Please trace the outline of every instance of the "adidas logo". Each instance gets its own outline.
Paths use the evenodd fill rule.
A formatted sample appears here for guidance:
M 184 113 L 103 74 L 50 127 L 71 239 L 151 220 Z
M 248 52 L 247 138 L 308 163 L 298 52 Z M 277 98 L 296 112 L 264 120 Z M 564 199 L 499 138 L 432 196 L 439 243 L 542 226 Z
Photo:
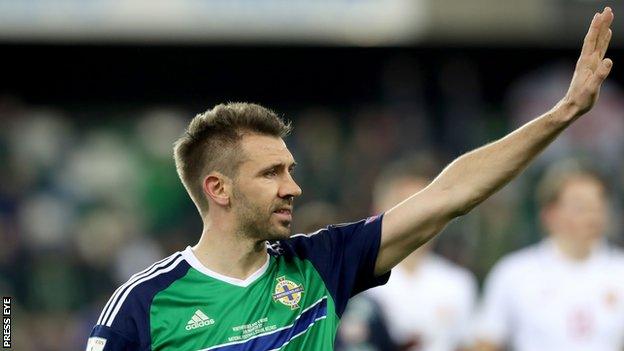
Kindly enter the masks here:
M 188 331 L 206 326 L 207 326 L 211 325 L 215 323 L 214 319 L 209 318 L 209 317 L 200 310 L 196 310 L 192 318 L 188 321 L 186 327 L 185 325 L 185 329 Z

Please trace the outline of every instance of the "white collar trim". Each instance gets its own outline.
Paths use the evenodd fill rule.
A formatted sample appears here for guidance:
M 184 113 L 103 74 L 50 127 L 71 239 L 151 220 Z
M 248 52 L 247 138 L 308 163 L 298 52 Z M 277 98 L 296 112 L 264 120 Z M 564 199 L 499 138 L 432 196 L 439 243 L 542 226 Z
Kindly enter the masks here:
M 221 281 L 234 285 L 241 287 L 247 287 L 255 281 L 267 271 L 270 261 L 270 257 L 267 252 L 267 258 L 265 263 L 255 272 L 245 279 L 240 279 L 227 276 L 211 270 L 204 266 L 198 259 L 195 255 L 190 246 L 188 246 L 182 253 L 183 256 L 191 266 L 200 272 L 208 276 Z

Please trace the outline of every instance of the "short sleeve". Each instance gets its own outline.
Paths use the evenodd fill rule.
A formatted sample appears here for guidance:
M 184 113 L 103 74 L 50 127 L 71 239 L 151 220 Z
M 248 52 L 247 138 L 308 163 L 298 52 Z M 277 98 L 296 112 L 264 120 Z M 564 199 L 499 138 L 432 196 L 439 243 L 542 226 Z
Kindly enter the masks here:
M 122 334 L 119 332 L 109 327 L 101 325 L 96 325 L 92 331 L 90 336 L 87 341 L 86 351 L 132 351 L 139 350 L 139 344 L 130 337 Z
M 134 294 L 130 294 L 124 301 L 121 301 L 120 296 L 123 291 L 123 285 L 111 298 L 104 308 L 100 317 L 96 325 L 94 326 L 87 342 L 87 351 L 133 351 L 146 350 L 149 348 L 148 344 L 145 340 L 147 335 L 144 336 L 147 328 L 147 321 L 140 303 Z
M 511 324 L 510 302 L 508 289 L 512 287 L 512 283 L 508 281 L 510 275 L 504 261 L 494 267 L 485 282 L 483 296 L 477 316 L 476 330 L 475 334 L 476 338 L 482 340 L 499 345 L 504 345 L 509 335 Z
M 342 315 L 349 298 L 367 289 L 386 283 L 391 272 L 375 277 L 374 270 L 380 245 L 382 220 L 384 216 L 380 215 L 352 223 L 332 225 L 308 235 L 301 234 L 295 235 L 284 241 L 285 246 L 291 249 L 299 258 L 310 260 L 323 279 L 334 300 L 338 316 Z
M 190 266 L 184 259 L 181 252 L 177 252 L 134 275 L 114 292 L 103 309 L 88 340 L 87 351 L 151 351 L 151 337 L 149 313 L 154 296 L 172 283 L 186 274 Z

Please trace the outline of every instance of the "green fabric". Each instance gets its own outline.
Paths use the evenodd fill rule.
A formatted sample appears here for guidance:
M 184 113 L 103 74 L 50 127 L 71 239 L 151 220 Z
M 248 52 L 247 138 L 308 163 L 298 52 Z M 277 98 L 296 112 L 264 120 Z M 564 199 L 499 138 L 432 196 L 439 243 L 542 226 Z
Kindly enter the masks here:
M 309 261 L 296 259 L 286 263 L 284 258 L 270 257 L 269 265 L 266 272 L 247 287 L 241 287 L 208 276 L 191 267 L 187 274 L 173 283 L 154 297 L 150 310 L 150 322 L 152 351 L 165 350 L 196 351 L 220 345 L 239 342 L 292 325 L 303 311 L 323 298 L 327 298 L 327 317 L 316 322 L 300 335 L 293 338 L 279 350 L 300 350 L 323 351 L 332 350 L 339 319 L 335 312 L 335 305 L 321 277 Z M 284 284 L 291 290 L 303 289 L 302 293 L 291 295 L 291 299 L 284 297 L 280 300 L 275 299 L 275 294 L 281 292 Z M 186 327 L 198 310 L 201 318 L 195 317 L 199 322 Z M 294 306 L 288 305 L 297 302 Z

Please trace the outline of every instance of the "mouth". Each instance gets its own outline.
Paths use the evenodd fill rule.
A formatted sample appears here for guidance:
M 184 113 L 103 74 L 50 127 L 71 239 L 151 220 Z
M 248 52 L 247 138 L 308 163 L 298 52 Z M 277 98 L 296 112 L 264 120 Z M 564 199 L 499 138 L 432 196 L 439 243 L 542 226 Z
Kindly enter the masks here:
M 281 220 L 285 220 L 290 221 L 292 220 L 292 210 L 289 208 L 282 208 L 274 211 L 273 213 L 277 215 Z

